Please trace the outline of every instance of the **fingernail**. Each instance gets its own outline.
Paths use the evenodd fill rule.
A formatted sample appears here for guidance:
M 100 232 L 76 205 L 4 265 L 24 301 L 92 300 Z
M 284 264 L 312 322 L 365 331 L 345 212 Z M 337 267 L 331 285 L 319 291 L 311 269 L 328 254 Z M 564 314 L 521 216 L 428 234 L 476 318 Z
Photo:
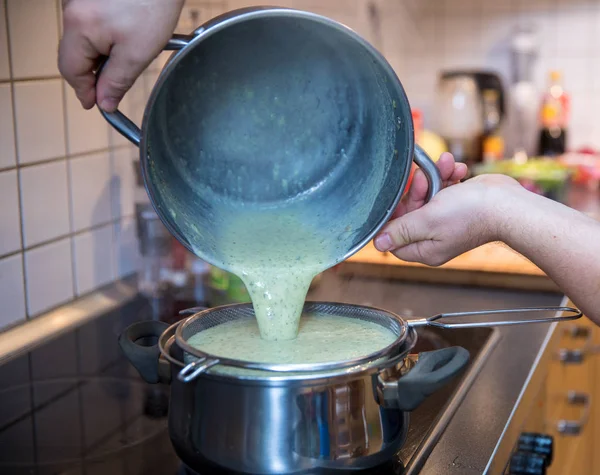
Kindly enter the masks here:
M 386 233 L 383 233 L 376 238 L 374 242 L 376 248 L 381 252 L 386 252 L 392 249 L 393 244 L 390 235 Z
M 102 100 L 100 104 L 100 108 L 108 112 L 112 112 L 117 108 L 118 104 L 117 98 L 107 97 Z

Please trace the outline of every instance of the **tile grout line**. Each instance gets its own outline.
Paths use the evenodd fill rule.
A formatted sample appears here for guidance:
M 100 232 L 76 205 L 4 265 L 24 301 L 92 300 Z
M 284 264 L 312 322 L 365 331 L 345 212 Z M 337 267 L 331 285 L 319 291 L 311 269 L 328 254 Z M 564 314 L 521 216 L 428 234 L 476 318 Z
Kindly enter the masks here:
M 72 287 L 73 295 L 73 299 L 77 294 L 77 286 L 76 282 L 77 272 L 76 255 L 74 233 L 73 189 L 73 185 L 70 159 L 70 148 L 68 128 L 66 90 L 66 82 L 62 80 L 61 94 L 62 92 L 64 136 L 66 155 L 66 161 L 67 189 L 69 225 L 69 231 L 70 239 L 69 239 L 71 258 Z
M 70 160 L 84 158 L 93 155 L 110 152 L 113 150 L 122 150 L 129 146 L 126 144 L 98 149 L 95 149 L 74 154 L 66 154 L 61 156 L 49 158 L 49 159 L 38 160 L 31 162 L 19 164 L 13 167 L 8 167 L 0 169 L 0 172 L 12 170 L 16 168 L 27 168 L 50 163 L 54 163 L 63 160 Z
M 72 289 L 73 294 L 72 299 L 76 298 L 78 293 L 77 276 L 77 271 L 76 254 L 74 233 L 75 229 L 74 222 L 73 195 L 73 185 L 70 160 L 71 156 L 71 151 L 69 131 L 67 95 L 66 89 L 68 86 L 66 80 L 61 80 L 62 105 L 63 111 L 63 117 L 64 137 L 66 158 L 67 189 L 69 224 L 69 240 L 71 259 Z M 61 33 L 62 35 L 61 21 L 62 9 L 60 0 L 55 0 L 57 28 L 60 43 Z
M 109 154 L 110 169 L 111 175 L 110 183 L 109 185 L 110 195 L 111 217 L 115 222 L 111 227 L 112 242 L 111 251 L 113 271 L 113 279 L 117 280 L 119 266 L 118 263 L 119 260 L 117 228 L 117 222 L 115 216 L 115 205 L 114 203 L 115 199 L 112 186 L 113 178 L 116 174 L 115 159 L 117 159 L 116 154 L 116 149 L 112 149 Z M 109 130 L 109 143 L 113 143 L 110 137 L 110 127 Z
M 19 154 L 18 131 L 16 105 L 15 88 L 13 80 L 13 64 L 9 18 L 8 9 L 8 0 L 2 0 L 5 13 L 5 23 L 10 82 L 13 129 L 13 136 L 15 152 L 15 159 L 17 166 L 17 203 L 19 215 L 19 226 L 21 246 L 20 252 L 21 260 L 22 279 L 25 314 L 25 320 L 29 319 L 29 301 L 26 270 L 25 253 L 24 249 L 25 247 L 24 222 L 22 190 L 21 181 L 21 174 L 18 167 L 19 161 Z
M 113 225 L 119 222 L 121 218 L 116 218 L 88 227 L 82 229 L 72 233 L 64 234 L 60 235 L 48 240 L 43 241 L 17 251 L 13 251 L 5 254 L 0 254 L 0 260 L 13 256 L 22 252 L 26 252 L 30 251 L 65 240 L 72 237 L 79 236 L 88 232 L 92 232 L 105 227 Z M 124 215 L 122 218 L 130 218 L 134 215 Z

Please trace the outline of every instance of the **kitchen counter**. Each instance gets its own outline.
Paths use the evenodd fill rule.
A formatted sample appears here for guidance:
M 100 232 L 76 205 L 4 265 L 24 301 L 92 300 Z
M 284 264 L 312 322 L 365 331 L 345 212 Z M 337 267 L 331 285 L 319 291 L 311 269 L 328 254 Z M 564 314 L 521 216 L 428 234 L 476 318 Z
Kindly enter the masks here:
M 509 420 L 534 364 L 546 340 L 555 328 L 556 324 L 536 324 L 496 328 L 497 342 L 485 360 L 476 378 L 419 473 L 426 474 L 468 475 L 484 473 Z M 312 300 L 329 300 L 376 306 L 389 310 L 408 318 L 433 315 L 441 312 L 466 311 L 514 307 L 551 306 L 559 305 L 563 299 L 561 294 L 544 292 L 524 292 L 443 285 L 417 284 L 356 277 L 342 277 L 331 272 L 324 275 L 321 284 L 308 296 Z

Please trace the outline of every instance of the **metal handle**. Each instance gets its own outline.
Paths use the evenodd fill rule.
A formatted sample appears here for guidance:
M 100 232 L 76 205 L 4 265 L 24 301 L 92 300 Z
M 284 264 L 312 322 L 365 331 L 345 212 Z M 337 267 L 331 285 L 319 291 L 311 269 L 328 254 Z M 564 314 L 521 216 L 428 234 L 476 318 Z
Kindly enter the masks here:
M 187 383 L 192 381 L 210 368 L 220 363 L 219 359 L 200 358 L 195 361 L 187 365 L 180 371 L 178 375 L 178 379 L 182 382 Z
M 142 378 L 147 382 L 151 384 L 155 384 L 161 381 L 161 374 L 159 370 L 159 364 L 160 350 L 157 343 L 152 340 L 159 338 L 169 325 L 163 322 L 155 320 L 148 320 L 135 323 L 126 328 L 118 337 L 118 343 L 125 356 L 136 369 Z M 150 340 L 149 342 L 141 342 L 145 339 Z
M 449 329 L 454 328 L 471 328 L 497 326 L 552 322 L 579 319 L 583 315 L 579 310 L 569 307 L 535 307 L 533 308 L 521 308 L 492 310 L 449 313 L 443 313 L 429 317 L 420 319 L 408 320 L 407 324 L 414 327 L 426 326 Z M 446 323 L 441 323 L 437 320 L 456 317 L 463 317 L 487 315 L 523 313 L 542 312 L 550 312 L 548 311 L 573 313 L 575 315 L 565 316 L 555 315 L 551 317 L 537 319 L 507 320 L 500 320 L 489 322 Z
M 435 163 L 419 145 L 415 145 L 414 160 L 417 165 L 423 170 L 428 182 L 428 189 L 426 201 L 430 201 L 432 197 L 436 195 L 443 187 L 442 178 L 438 168 Z
M 456 346 L 432 351 L 419 353 L 416 364 L 407 373 L 393 380 L 386 380 L 378 375 L 380 402 L 383 407 L 394 408 L 404 411 L 413 411 L 418 407 L 432 394 L 447 384 L 455 377 L 463 371 L 470 359 L 470 354 L 466 349 Z
M 141 129 L 124 114 L 118 110 L 111 112 L 107 112 L 97 106 L 102 115 L 109 124 L 130 142 L 139 147 L 141 139 Z M 193 38 L 193 36 L 181 35 L 175 34 L 163 49 L 166 51 L 178 51 L 185 47 Z M 96 72 L 96 82 L 97 82 L 105 65 L 109 58 L 104 58 L 101 62 Z
M 574 420 L 562 419 L 557 422 L 556 425 L 558 432 L 565 435 L 579 435 L 582 431 L 588 421 L 591 407 L 591 399 L 588 393 L 571 390 L 567 395 L 567 402 L 569 405 L 582 407 L 582 413 L 579 420 Z

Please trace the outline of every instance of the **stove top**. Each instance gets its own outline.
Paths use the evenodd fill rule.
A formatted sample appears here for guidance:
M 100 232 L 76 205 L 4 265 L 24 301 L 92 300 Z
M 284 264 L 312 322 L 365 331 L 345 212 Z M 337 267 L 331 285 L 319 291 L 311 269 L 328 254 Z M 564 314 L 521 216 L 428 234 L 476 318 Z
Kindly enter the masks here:
M 176 475 L 193 475 L 177 457 L 170 443 L 167 426 L 169 391 L 167 386 L 145 384 L 121 354 L 117 344 L 117 336 L 127 326 L 136 321 L 152 318 L 151 306 L 140 298 L 113 312 L 55 339 L 0 367 L 0 474 L 69 475 Z M 425 457 L 441 431 L 435 427 L 460 382 L 457 380 L 432 396 L 413 413 L 406 443 L 394 459 L 384 466 L 367 472 L 373 475 L 413 473 L 418 464 L 417 456 Z M 486 328 L 441 332 L 420 329 L 417 352 L 455 345 L 465 346 L 471 353 L 471 363 L 484 348 L 492 331 Z

